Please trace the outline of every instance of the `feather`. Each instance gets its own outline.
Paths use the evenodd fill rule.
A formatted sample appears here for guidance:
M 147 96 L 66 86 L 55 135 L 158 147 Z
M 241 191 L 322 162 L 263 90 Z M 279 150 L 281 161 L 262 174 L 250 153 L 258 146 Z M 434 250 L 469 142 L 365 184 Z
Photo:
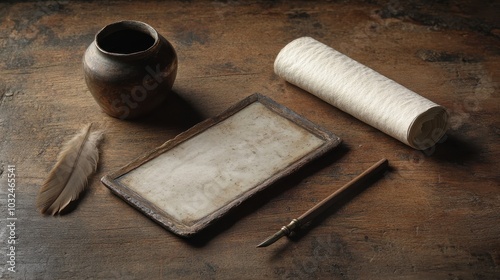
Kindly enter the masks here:
M 41 188 L 36 201 L 37 207 L 41 213 L 55 215 L 65 208 L 70 202 L 76 199 L 86 186 L 88 177 L 96 171 L 99 157 L 98 145 L 102 137 L 102 132 L 97 131 L 91 132 L 92 123 L 83 128 L 80 132 L 64 145 L 58 157 L 57 162 L 50 172 L 47 178 Z

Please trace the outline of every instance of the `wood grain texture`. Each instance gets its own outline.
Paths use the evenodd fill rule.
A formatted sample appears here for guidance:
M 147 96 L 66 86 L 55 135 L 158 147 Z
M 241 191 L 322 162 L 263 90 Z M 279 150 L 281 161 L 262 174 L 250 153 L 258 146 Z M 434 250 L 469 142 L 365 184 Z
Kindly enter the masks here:
M 16 164 L 17 180 L 16 274 L 10 273 L 0 263 L 0 278 L 11 279 L 193 279 L 261 279 L 265 278 L 378 279 L 496 279 L 500 273 L 500 167 L 499 124 L 500 39 L 499 4 L 494 1 L 359 1 L 326 2 L 306 1 L 210 1 L 129 2 L 29 1 L 0 3 L 0 250 L 6 252 L 6 170 L 8 165 Z M 344 142 L 338 149 L 277 183 L 271 189 L 239 206 L 238 210 L 218 222 L 201 237 L 188 241 L 171 234 L 110 193 L 99 181 L 103 175 L 120 167 L 199 122 L 220 113 L 236 102 L 255 92 L 264 94 L 338 135 Z M 423 152 L 414 150 L 278 78 L 273 72 L 273 62 L 279 50 L 288 42 L 300 36 L 311 36 L 447 108 L 452 118 L 452 129 L 439 146 Z M 174 92 L 160 109 L 144 119 L 128 122 L 111 118 L 101 111 L 86 88 L 80 59 L 96 32 L 106 24 L 125 19 L 141 20 L 148 23 L 173 44 L 179 59 L 178 75 L 173 87 Z M 80 200 L 64 215 L 55 218 L 38 215 L 35 206 L 36 194 L 57 156 L 59 146 L 84 124 L 89 122 L 106 131 L 99 168 Z M 263 250 L 253 248 L 264 238 L 305 211 L 383 157 L 388 159 L 393 170 L 353 199 L 328 211 L 302 233 Z

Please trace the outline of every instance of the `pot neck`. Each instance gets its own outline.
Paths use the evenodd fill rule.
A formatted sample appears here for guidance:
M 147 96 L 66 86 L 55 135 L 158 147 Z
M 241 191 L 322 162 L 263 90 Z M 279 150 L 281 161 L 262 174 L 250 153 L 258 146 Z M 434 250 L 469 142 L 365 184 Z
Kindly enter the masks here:
M 156 30 L 147 24 L 139 21 L 121 21 L 106 26 L 97 33 L 95 37 L 95 44 L 98 51 L 107 56 L 122 60 L 134 60 L 143 58 L 152 54 L 158 51 L 160 43 L 160 37 Z

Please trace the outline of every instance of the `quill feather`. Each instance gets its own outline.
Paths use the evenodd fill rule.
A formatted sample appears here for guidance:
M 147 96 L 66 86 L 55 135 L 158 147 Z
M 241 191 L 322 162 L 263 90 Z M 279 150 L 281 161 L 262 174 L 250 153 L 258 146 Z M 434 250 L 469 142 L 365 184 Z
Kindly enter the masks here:
M 70 202 L 78 198 L 79 194 L 84 190 L 89 176 L 96 171 L 99 157 L 98 144 L 102 137 L 102 133 L 98 131 L 91 132 L 92 123 L 84 127 L 80 132 L 64 145 L 58 157 L 57 162 L 50 172 L 47 178 L 41 188 L 36 201 L 37 207 L 41 213 L 55 215 L 65 208 Z

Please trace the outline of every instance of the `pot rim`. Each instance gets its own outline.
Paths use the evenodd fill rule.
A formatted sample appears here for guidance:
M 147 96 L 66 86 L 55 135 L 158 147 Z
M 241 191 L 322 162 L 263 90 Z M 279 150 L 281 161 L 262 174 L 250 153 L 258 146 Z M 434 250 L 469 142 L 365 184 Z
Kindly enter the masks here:
M 147 53 L 152 50 L 155 46 L 159 44 L 159 35 L 157 31 L 151 26 L 146 23 L 140 21 L 130 20 L 124 20 L 109 24 L 104 27 L 96 34 L 94 39 L 96 47 L 99 51 L 108 55 L 119 57 L 131 57 Z M 146 49 L 140 51 L 128 53 L 119 53 L 107 51 L 100 46 L 99 42 L 108 36 L 113 33 L 122 30 L 133 30 L 141 32 L 150 36 L 155 40 L 152 45 Z

